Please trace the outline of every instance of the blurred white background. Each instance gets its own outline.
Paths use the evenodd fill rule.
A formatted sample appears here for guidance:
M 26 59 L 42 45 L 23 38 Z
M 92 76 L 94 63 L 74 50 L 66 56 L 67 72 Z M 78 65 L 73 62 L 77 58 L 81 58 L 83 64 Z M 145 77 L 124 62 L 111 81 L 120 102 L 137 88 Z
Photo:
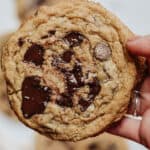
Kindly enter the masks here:
M 149 34 L 150 32 L 150 21 L 149 17 L 150 13 L 150 0 L 95 0 L 101 2 L 105 7 L 109 9 L 120 17 L 123 22 L 127 24 L 132 31 L 136 34 L 142 35 Z M 0 114 L 0 150 L 33 150 L 34 146 L 34 136 L 33 132 L 29 129 L 25 127 L 20 123 L 16 124 L 16 122 L 6 117 L 2 114 Z M 18 28 L 19 24 L 19 21 L 17 17 L 16 9 L 15 0 L 0 0 L 0 35 L 14 31 Z M 143 147 L 131 142 L 128 142 L 131 150 L 146 150 Z

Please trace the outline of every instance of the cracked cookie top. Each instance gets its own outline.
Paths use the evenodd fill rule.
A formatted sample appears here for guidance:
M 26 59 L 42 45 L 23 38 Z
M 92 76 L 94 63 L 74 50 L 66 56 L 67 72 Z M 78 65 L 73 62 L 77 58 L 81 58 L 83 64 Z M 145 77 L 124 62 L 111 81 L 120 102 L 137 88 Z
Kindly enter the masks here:
M 82 1 L 76 1 L 72 2 L 60 3 L 52 7 L 42 7 L 32 16 L 27 20 L 11 38 L 8 42 L 3 53 L 3 67 L 7 81 L 8 93 L 10 99 L 10 103 L 17 116 L 28 126 L 54 139 L 75 141 L 95 135 L 101 132 L 112 123 L 120 119 L 126 111 L 136 79 L 136 69 L 134 59 L 132 59 L 125 48 L 125 43 L 129 37 L 133 36 L 131 32 L 112 14 L 105 9 L 100 5 L 92 2 Z

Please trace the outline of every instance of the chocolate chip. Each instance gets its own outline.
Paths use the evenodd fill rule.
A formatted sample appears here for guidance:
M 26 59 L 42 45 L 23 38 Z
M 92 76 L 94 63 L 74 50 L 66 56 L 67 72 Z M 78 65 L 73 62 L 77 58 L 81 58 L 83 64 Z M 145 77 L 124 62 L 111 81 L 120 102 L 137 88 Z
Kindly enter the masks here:
M 72 94 L 77 90 L 78 86 L 77 80 L 76 79 L 74 75 L 75 74 L 73 74 L 69 72 L 67 73 L 66 71 L 65 75 L 66 77 L 67 89 L 68 93 Z
M 49 87 L 43 86 L 40 85 L 40 78 L 36 76 L 29 76 L 31 77 L 26 77 L 23 82 L 22 87 L 22 96 L 23 100 L 22 105 L 22 111 L 25 118 L 29 118 L 36 114 L 40 114 L 43 113 L 44 109 L 45 109 L 46 105 L 50 100 L 51 90 Z
M 82 68 L 79 62 L 78 63 L 77 62 L 71 71 L 63 71 L 64 74 L 66 78 L 67 87 L 67 91 L 72 94 L 79 88 L 83 86 L 84 86 L 84 82 L 82 80 L 83 77 Z
M 91 105 L 91 101 L 84 100 L 82 97 L 79 101 L 80 106 L 81 106 L 80 110 L 83 112 L 87 110 L 87 108 Z
M 78 87 L 80 87 L 84 85 L 84 82 L 82 81 L 83 77 L 82 68 L 79 62 L 77 62 L 74 67 L 72 71 L 72 72 L 74 75 L 78 83 Z
M 93 82 L 89 83 L 88 84 L 90 90 L 88 95 L 87 99 L 85 99 L 81 98 L 79 101 L 80 106 L 81 106 L 80 110 L 83 112 L 87 110 L 87 108 L 91 105 L 95 98 L 99 93 L 101 89 L 101 87 L 99 81 L 97 77 L 96 76 L 93 80 Z
M 62 60 L 68 63 L 71 61 L 72 57 L 73 53 L 74 55 L 73 51 L 65 51 L 62 56 L 62 58 L 61 56 Z
M 90 101 L 94 99 L 99 93 L 101 89 L 101 87 L 99 79 L 96 77 L 92 80 L 94 81 L 90 83 L 88 83 L 90 90 L 88 98 L 89 101 L 90 99 Z
M 24 56 L 24 61 L 27 62 L 31 62 L 38 66 L 42 65 L 44 60 L 43 58 L 44 54 L 44 48 L 40 45 L 36 44 L 32 44 L 28 49 L 25 55 Z
M 45 35 L 41 37 L 41 39 L 45 39 L 49 37 L 48 35 Z
M 100 150 L 100 149 L 97 143 L 92 143 L 88 146 L 88 150 Z
M 101 61 L 105 61 L 106 60 L 110 57 L 111 53 L 111 49 L 110 49 L 109 45 L 108 45 L 105 43 L 101 43 L 97 44 L 94 50 L 94 52 L 96 59 L 100 60 Z
M 18 43 L 19 47 L 22 47 L 24 43 L 24 40 L 21 38 L 19 38 Z
M 73 107 L 72 97 L 73 96 L 67 93 L 62 93 L 56 101 L 57 104 L 64 107 Z
M 54 35 L 55 35 L 56 31 L 57 30 L 52 30 L 48 31 L 48 34 L 41 37 L 41 39 L 45 39 Z
M 71 32 L 65 36 L 64 39 L 69 45 L 70 47 L 74 47 L 78 46 L 83 42 L 84 38 L 85 37 L 81 34 L 77 32 Z
M 51 35 L 55 35 L 56 31 L 57 30 L 51 30 L 47 32 L 49 33 L 47 34 Z

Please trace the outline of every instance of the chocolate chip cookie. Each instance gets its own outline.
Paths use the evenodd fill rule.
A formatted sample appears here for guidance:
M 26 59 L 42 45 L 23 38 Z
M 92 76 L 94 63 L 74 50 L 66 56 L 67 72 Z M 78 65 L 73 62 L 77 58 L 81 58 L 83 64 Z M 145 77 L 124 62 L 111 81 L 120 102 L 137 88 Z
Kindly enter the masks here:
M 8 92 L 11 106 L 19 118 L 23 122 L 28 126 L 51 138 L 59 140 L 77 141 L 92 136 L 94 136 L 105 130 L 111 124 L 121 119 L 127 110 L 132 91 L 137 81 L 137 72 L 135 59 L 130 56 L 125 47 L 126 41 L 133 36 L 133 35 L 126 26 L 122 24 L 120 20 L 107 10 L 97 3 L 85 1 L 74 1 L 60 3 L 51 7 L 42 6 L 33 16 L 23 23 L 19 29 L 10 39 L 5 47 L 2 64 L 7 82 Z
M 72 143 L 59 142 L 53 141 L 45 137 L 41 136 L 37 136 L 36 144 L 35 148 L 37 149 L 35 150 L 128 150 L 128 147 L 126 141 L 121 138 L 108 134 L 104 134 L 95 138 L 87 139 L 89 140 L 84 140 L 80 142 Z

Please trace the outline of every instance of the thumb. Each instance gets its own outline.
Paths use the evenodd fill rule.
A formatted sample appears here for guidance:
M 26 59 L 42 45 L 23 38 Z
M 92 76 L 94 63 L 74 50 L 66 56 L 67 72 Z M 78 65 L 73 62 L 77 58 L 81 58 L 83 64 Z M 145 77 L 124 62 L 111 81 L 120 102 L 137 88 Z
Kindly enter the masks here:
M 143 56 L 149 58 L 150 58 L 150 36 L 146 36 L 142 37 L 135 37 L 135 38 L 128 41 L 126 46 L 129 51 L 134 54 L 139 56 Z

